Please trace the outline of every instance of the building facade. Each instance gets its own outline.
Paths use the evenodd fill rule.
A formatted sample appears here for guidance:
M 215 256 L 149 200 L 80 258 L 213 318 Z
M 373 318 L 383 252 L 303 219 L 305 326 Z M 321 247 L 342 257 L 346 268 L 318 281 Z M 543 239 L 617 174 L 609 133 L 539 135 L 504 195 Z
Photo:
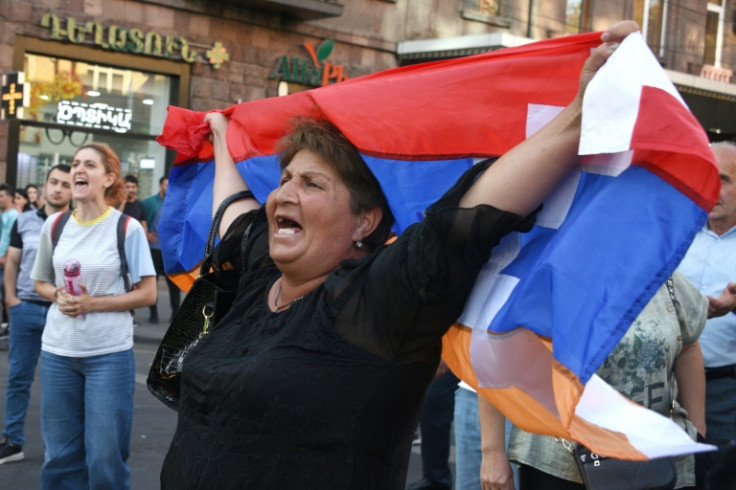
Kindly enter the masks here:
M 195 0 L 0 0 L 0 72 L 3 76 L 2 113 L 0 124 L 0 179 L 16 186 L 42 182 L 46 169 L 57 163 L 69 163 L 75 147 L 87 141 L 105 141 L 120 155 L 124 172 L 139 176 L 142 197 L 156 193 L 158 178 L 168 172 L 175 156 L 157 144 L 169 104 L 199 110 L 226 108 L 239 102 L 282 95 L 324 85 L 407 64 L 468 55 L 572 33 L 601 30 L 617 20 L 632 17 L 639 22 L 652 49 L 712 139 L 736 139 L 736 88 L 732 71 L 736 65 L 736 8 L 733 0 L 271 0 L 225 0 L 206 2 Z

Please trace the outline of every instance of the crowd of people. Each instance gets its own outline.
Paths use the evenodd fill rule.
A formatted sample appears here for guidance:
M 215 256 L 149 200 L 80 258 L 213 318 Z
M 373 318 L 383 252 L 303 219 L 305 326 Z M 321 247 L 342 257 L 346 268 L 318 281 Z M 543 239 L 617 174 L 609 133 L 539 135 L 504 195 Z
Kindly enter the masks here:
M 252 195 L 229 204 L 220 226 L 214 268 L 244 270 L 231 308 L 188 354 L 183 368 L 177 426 L 161 471 L 161 489 L 405 488 L 411 442 L 420 419 L 425 477 L 407 489 L 452 488 L 453 482 L 448 463 L 450 423 L 455 415 L 458 488 L 506 489 L 578 489 L 583 481 L 563 441 L 511 428 L 508 438 L 504 416 L 451 373 L 438 372 L 441 338 L 461 313 L 475 279 L 496 245 L 507 233 L 530 230 L 538 206 L 577 163 L 582 99 L 589 81 L 624 37 L 638 28 L 634 22 L 620 22 L 607 30 L 583 67 L 577 97 L 545 127 L 500 158 L 475 165 L 415 224 L 386 246 L 394 220 L 381 187 L 351 142 L 326 120 L 299 119 L 281 141 L 279 184 L 263 204 Z M 41 488 L 128 488 L 134 377 L 132 309 L 150 306 L 149 322 L 157 324 L 156 277 L 164 273 L 158 225 L 168 182 L 162 177 L 158 193 L 140 202 L 136 176 L 122 176 L 118 156 L 105 145 L 90 142 L 77 149 L 70 166 L 57 165 L 48 172 L 44 186 L 17 191 L 0 184 L 0 264 L 10 325 L 9 376 L 0 464 L 23 459 L 23 427 L 36 361 L 41 362 L 41 424 L 45 450 Z M 736 440 L 736 282 L 736 263 L 728 253 L 736 236 L 736 144 L 713 144 L 721 176 L 721 198 L 676 273 L 662 285 L 597 373 L 629 398 L 671 418 L 691 436 L 724 447 Z M 218 111 L 206 114 L 215 157 L 213 212 L 229 195 L 249 189 L 233 162 L 227 144 L 228 118 Z M 719 469 L 716 458 L 677 457 L 677 488 L 705 488 Z M 178 288 L 168 281 L 172 314 L 180 303 Z M 65 281 L 74 265 L 83 272 L 81 285 Z M 657 363 L 645 363 L 640 353 L 658 348 Z M 439 449 L 432 459 L 428 447 L 436 433 Z

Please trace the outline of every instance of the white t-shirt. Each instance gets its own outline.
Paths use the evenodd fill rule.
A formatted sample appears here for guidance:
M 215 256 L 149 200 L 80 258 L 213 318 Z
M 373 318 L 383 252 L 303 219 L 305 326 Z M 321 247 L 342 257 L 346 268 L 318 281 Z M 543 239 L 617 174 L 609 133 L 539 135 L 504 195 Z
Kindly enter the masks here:
M 126 293 L 120 267 L 120 258 L 117 246 L 117 227 L 120 211 L 109 208 L 101 217 L 89 222 L 79 222 L 74 213 L 65 225 L 55 250 L 51 250 L 51 228 L 59 213 L 51 215 L 45 222 L 42 228 L 39 246 L 31 277 L 35 280 L 47 281 L 59 287 L 63 286 L 63 266 L 68 259 L 77 259 L 81 265 L 81 280 L 86 286 L 90 295 L 94 297 L 120 295 Z M 91 312 L 79 318 L 72 318 L 59 312 L 57 305 L 53 304 L 49 310 L 42 338 L 42 350 L 58 355 L 72 357 L 87 357 L 123 351 L 133 347 L 133 321 L 129 311 L 111 312 Z M 139 283 L 142 277 L 156 276 L 145 234 L 139 222 L 131 218 L 128 222 L 125 237 L 125 254 L 133 284 Z

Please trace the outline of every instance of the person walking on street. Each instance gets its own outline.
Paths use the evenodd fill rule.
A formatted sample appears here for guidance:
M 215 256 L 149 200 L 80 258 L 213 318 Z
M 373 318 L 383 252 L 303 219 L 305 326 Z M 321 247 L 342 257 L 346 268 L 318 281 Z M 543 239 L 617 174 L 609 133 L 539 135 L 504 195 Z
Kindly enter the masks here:
M 118 209 L 123 213 L 137 220 L 143 225 L 144 231 L 148 232 L 144 207 L 141 201 L 137 199 L 139 184 L 138 178 L 131 174 L 124 176 L 124 185 L 125 199 Z
M 157 277 L 164 276 L 168 287 L 172 319 L 178 309 L 180 304 L 180 290 L 173 281 L 169 279 L 165 272 L 159 236 L 159 228 L 162 205 L 168 188 L 168 177 L 164 176 L 159 180 L 159 192 L 143 200 L 143 204 L 145 211 L 145 217 L 148 224 L 148 232 L 147 236 Z M 150 306 L 150 312 L 149 323 L 155 324 L 159 322 L 159 318 L 157 305 L 155 304 Z
M 6 260 L 6 253 L 10 240 L 10 232 L 15 221 L 17 219 L 18 213 L 14 206 L 14 190 L 9 184 L 2 184 L 0 187 L 0 277 L 2 279 Z M 3 300 L 2 307 L 2 323 L 8 322 L 8 313 Z M 4 300 L 5 294 L 2 280 L 0 280 L 0 299 Z M 6 329 L 4 335 L 8 334 Z
M 46 320 L 46 316 L 51 303 L 36 293 L 30 274 L 36 255 L 42 226 L 48 215 L 68 210 L 71 199 L 71 184 L 70 167 L 66 165 L 56 165 L 49 170 L 44 188 L 45 205 L 38 210 L 34 209 L 22 213 L 15 222 L 11 231 L 4 276 L 6 294 L 5 301 L 11 313 L 10 321 L 8 361 L 8 377 L 6 390 L 4 426 L 0 443 L 0 464 L 24 460 L 22 448 L 25 442 L 24 426 L 30 398 L 30 390 L 41 349 L 41 338 Z
M 420 414 L 419 425 L 421 440 L 422 478 L 407 485 L 404 490 L 450 490 L 453 486 L 453 476 L 449 462 L 454 409 L 455 393 L 459 380 L 449 369 L 445 363 L 441 361 L 434 378 L 426 390 Z

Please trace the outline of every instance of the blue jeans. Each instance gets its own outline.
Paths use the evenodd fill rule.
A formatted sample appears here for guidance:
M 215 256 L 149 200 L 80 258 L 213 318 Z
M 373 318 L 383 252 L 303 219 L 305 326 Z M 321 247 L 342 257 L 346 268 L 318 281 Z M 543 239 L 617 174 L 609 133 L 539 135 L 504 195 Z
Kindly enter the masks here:
M 30 388 L 33 381 L 36 367 L 41 348 L 41 339 L 49 307 L 23 300 L 21 303 L 10 308 L 10 321 L 8 363 L 9 368 L 6 392 L 4 427 L 2 434 L 11 444 L 23 446 L 25 442 L 24 426 L 30 398 Z
M 736 440 L 736 378 L 730 377 L 708 380 L 706 383 L 706 423 L 707 429 L 706 438 L 706 442 L 720 446 L 726 444 L 732 440 Z
M 455 394 L 454 424 L 456 457 L 455 490 L 477 490 L 481 488 L 480 475 L 481 462 L 482 458 L 479 416 L 476 392 L 463 388 L 458 388 Z M 512 425 L 507 419 L 506 424 L 506 447 L 507 449 Z M 511 465 L 514 475 L 514 479 L 518 489 L 518 469 L 516 464 Z
M 9 314 L 6 306 L 4 301 L 5 297 L 4 280 L 4 266 L 0 266 L 0 308 L 2 311 L 2 322 L 9 321 Z
M 41 486 L 42 490 L 73 489 L 130 489 L 130 470 L 127 462 L 130 450 L 135 374 L 135 363 L 133 349 L 120 352 L 83 358 L 76 358 L 60 356 L 43 351 L 41 355 L 41 427 L 46 450 L 41 476 Z

